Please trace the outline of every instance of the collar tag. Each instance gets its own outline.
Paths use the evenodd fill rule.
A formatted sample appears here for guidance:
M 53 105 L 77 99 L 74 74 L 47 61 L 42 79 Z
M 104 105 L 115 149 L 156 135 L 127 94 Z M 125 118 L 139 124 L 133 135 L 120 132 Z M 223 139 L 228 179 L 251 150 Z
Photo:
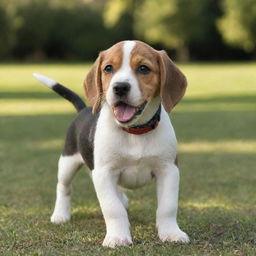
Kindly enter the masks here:
M 147 123 L 141 125 L 125 128 L 124 126 L 122 129 L 127 132 L 132 134 L 139 135 L 149 132 L 152 130 L 154 130 L 158 125 L 160 120 L 161 108 L 161 104 L 155 114 Z

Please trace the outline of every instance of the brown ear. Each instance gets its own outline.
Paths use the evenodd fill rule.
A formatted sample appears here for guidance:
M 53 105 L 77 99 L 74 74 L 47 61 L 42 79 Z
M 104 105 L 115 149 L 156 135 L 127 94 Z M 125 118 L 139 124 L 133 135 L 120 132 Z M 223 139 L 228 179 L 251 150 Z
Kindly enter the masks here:
M 163 104 L 164 107 L 167 112 L 170 112 L 176 104 L 180 101 L 184 94 L 187 86 L 186 78 L 183 74 L 176 66 L 168 56 L 165 51 L 159 51 L 160 58 L 159 62 L 160 68 L 160 82 L 161 80 L 160 94 Z
M 92 112 L 95 113 L 99 111 L 100 109 L 103 92 L 102 93 L 101 73 L 100 67 L 101 65 L 102 54 L 100 54 L 93 66 L 87 75 L 84 81 L 84 86 L 86 98 L 87 98 L 89 102 L 93 107 L 93 108 Z

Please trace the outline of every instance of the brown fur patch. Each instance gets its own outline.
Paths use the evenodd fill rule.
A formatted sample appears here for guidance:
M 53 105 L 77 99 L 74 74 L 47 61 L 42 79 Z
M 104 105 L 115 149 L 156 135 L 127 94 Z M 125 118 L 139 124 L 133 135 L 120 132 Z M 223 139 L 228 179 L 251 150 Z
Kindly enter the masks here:
M 120 67 L 122 63 L 122 58 L 123 54 L 122 50 L 123 42 L 121 42 L 116 44 L 110 48 L 100 53 L 95 63 L 87 75 L 85 79 L 84 84 L 85 94 L 88 100 L 93 107 L 93 113 L 98 112 L 100 108 L 101 102 L 109 86 L 111 78 L 114 74 Z M 108 65 L 113 65 L 114 69 L 112 73 L 106 74 L 103 69 Z
M 142 93 L 144 100 L 148 99 L 149 97 L 153 97 L 159 94 L 160 90 L 160 72 L 159 68 L 158 59 L 159 59 L 157 51 L 148 45 L 142 42 L 136 40 L 136 44 L 134 48 L 131 53 L 131 57 L 130 62 L 131 67 L 134 72 L 135 73 L 139 83 L 140 89 Z M 141 74 L 137 72 L 137 68 L 141 65 L 145 65 L 150 68 L 151 72 L 147 75 Z
M 130 59 L 132 69 L 135 73 L 139 82 L 140 89 L 145 100 L 149 98 L 160 94 L 164 108 L 169 113 L 175 105 L 180 101 L 184 94 L 187 86 L 186 79 L 182 72 L 175 65 L 164 51 L 158 51 L 154 49 L 148 45 L 140 41 L 136 41 L 136 44 L 131 54 L 131 61 Z M 144 65 L 148 66 L 151 70 L 151 72 L 145 75 L 137 72 L 138 65 Z
M 182 98 L 185 92 L 187 85 L 186 78 L 184 75 L 177 67 L 168 56 L 165 51 L 159 51 L 159 55 L 160 59 L 159 63 L 160 67 L 161 75 L 160 74 L 161 80 L 161 85 L 160 94 L 162 101 L 164 107 L 167 112 L 170 112 L 173 108 Z
M 103 91 L 104 95 L 108 89 L 111 79 L 115 73 L 119 70 L 122 64 L 123 56 L 123 42 L 121 42 L 116 44 L 107 50 L 102 53 L 103 59 L 101 65 L 101 77 L 102 83 Z M 112 65 L 113 67 L 113 72 L 108 74 L 104 72 L 104 68 L 108 65 Z
M 101 54 L 100 54 L 93 66 L 87 75 L 84 81 L 84 88 L 86 97 L 90 103 L 93 107 L 93 113 L 95 113 L 99 110 L 101 102 L 102 96 L 102 91 L 101 76 L 100 67 L 102 59 Z

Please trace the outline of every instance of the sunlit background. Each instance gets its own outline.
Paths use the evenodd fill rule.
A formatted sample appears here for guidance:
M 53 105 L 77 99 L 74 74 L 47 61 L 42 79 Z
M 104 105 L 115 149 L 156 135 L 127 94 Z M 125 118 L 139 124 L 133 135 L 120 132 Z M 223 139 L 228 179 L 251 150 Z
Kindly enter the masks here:
M 256 0 L 136 0 L 0 0 L 0 254 L 7 255 L 230 255 L 255 255 L 256 233 L 256 193 L 255 189 L 256 129 Z M 129 213 L 135 245 L 131 249 L 121 248 L 114 252 L 103 249 L 100 245 L 104 237 L 104 223 L 91 180 L 84 170 L 79 173 L 73 185 L 72 223 L 60 226 L 50 225 L 49 220 L 54 202 L 58 158 L 61 153 L 67 127 L 75 117 L 75 111 L 70 103 L 59 97 L 32 77 L 33 72 L 44 74 L 60 82 L 84 97 L 82 84 L 85 76 L 99 52 L 119 41 L 127 39 L 137 39 L 147 42 L 157 49 L 165 49 L 188 79 L 188 87 L 185 97 L 170 115 L 179 143 L 179 163 L 181 172 L 179 222 L 182 229 L 188 233 L 191 239 L 191 245 L 170 245 L 160 243 L 156 235 L 154 223 L 156 204 L 154 183 L 141 189 L 128 193 L 130 200 Z

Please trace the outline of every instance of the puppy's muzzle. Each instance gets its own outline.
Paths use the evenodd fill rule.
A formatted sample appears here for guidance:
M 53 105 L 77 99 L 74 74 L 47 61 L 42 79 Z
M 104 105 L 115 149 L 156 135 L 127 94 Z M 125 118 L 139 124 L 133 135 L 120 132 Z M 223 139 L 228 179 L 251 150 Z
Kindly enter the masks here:
M 131 86 L 129 83 L 125 82 L 116 82 L 113 87 L 114 94 L 119 97 L 123 97 L 127 96 L 128 92 L 129 93 Z

